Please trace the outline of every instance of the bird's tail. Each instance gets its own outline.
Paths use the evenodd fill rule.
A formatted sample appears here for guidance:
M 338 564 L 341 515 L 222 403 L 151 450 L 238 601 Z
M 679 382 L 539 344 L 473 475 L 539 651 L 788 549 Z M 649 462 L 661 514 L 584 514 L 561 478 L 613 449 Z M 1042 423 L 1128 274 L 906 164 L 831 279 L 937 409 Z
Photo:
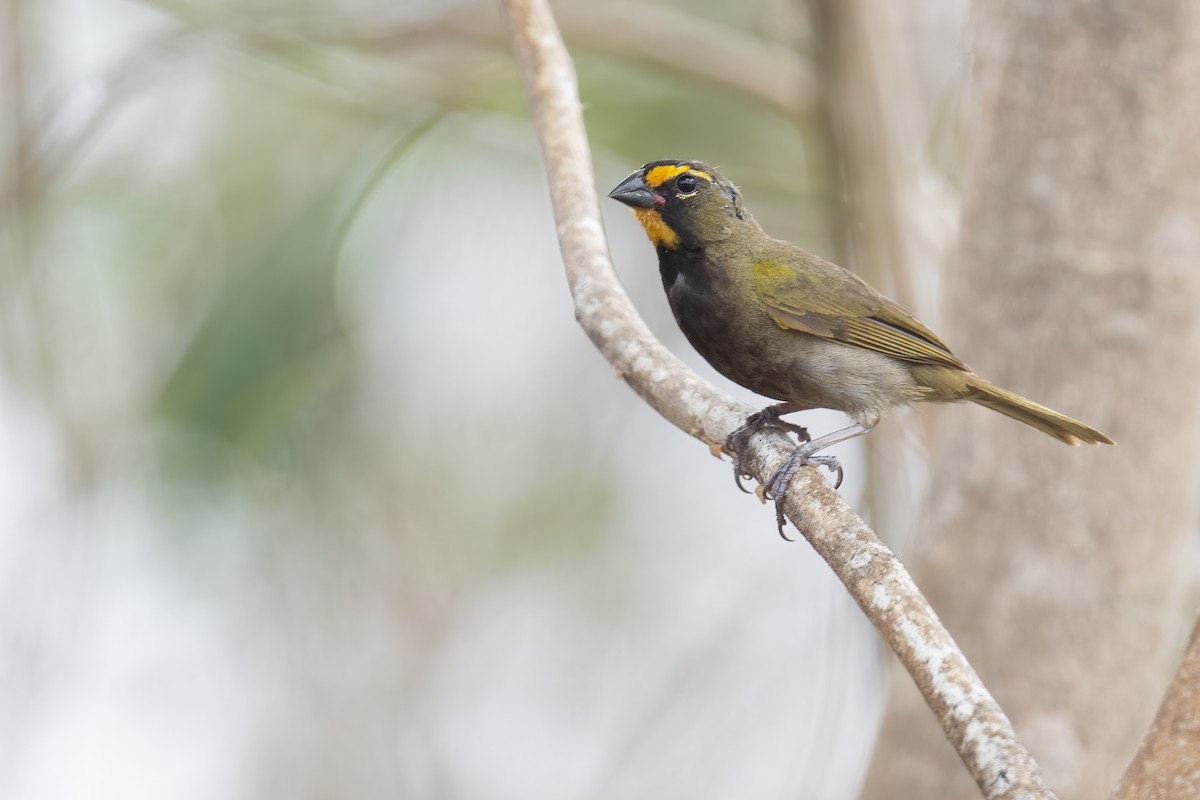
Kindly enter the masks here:
M 1033 427 L 1069 445 L 1090 444 L 1115 444 L 1109 437 L 1085 424 L 1011 392 L 972 376 L 968 399 Z

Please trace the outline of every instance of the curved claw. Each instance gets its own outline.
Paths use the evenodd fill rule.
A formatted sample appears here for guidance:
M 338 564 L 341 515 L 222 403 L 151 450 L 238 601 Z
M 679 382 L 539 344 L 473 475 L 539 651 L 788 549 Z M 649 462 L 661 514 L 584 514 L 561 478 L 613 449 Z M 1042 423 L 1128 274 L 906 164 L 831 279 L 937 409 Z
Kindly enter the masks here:
M 787 520 L 782 510 L 781 504 L 777 500 L 776 505 L 776 512 L 778 532 L 782 539 L 789 542 L 793 542 L 796 540 L 787 536 L 784 529 Z
M 818 464 L 824 467 L 832 473 L 836 474 L 836 480 L 834 484 L 834 489 L 840 488 L 844 477 L 844 471 L 838 459 L 832 456 L 810 456 L 801 463 Z
M 731 455 L 736 487 L 744 493 L 750 494 L 752 491 L 746 488 L 742 482 L 742 478 L 752 478 L 752 475 L 742 469 L 740 451 L 742 442 L 734 441 L 734 434 L 726 439 L 724 447 Z
M 802 426 L 779 420 L 780 411 L 787 411 L 778 406 L 770 406 L 747 418 L 743 424 L 729 435 L 724 443 L 724 450 L 732 455 L 735 483 L 742 492 L 749 494 L 754 493 L 743 485 L 743 478 L 753 479 L 754 475 L 742 469 L 740 453 L 750 437 L 764 428 L 772 427 L 785 432 L 795 434 L 802 444 L 812 441 L 808 431 Z
M 741 469 L 740 458 L 736 456 L 734 458 L 734 471 L 735 483 L 738 489 L 747 494 L 752 494 L 753 492 L 745 487 L 742 482 L 742 478 L 752 478 L 753 476 Z
M 808 445 L 802 445 L 796 448 L 780 468 L 771 476 L 766 485 L 766 496 L 775 501 L 777 524 L 781 535 L 785 540 L 793 541 L 782 532 L 786 521 L 782 505 L 782 501 L 791 482 L 800 467 L 806 465 L 820 465 L 837 475 L 834 490 L 840 487 L 844 476 L 844 471 L 837 458 L 832 456 L 814 455 Z
M 724 444 L 724 449 L 732 455 L 735 483 L 742 492 L 751 493 L 743 484 L 742 479 L 755 477 L 741 467 L 741 452 L 751 436 L 767 426 L 797 436 L 801 444 L 792 451 L 788 458 L 762 486 L 762 496 L 775 502 L 777 524 L 781 537 L 788 541 L 794 541 L 784 533 L 786 519 L 782 506 L 782 500 L 793 477 L 800 467 L 807 464 L 823 466 L 836 476 L 833 489 L 841 488 L 844 476 L 843 468 L 834 456 L 815 455 L 828 447 L 869 431 L 877 420 L 869 420 L 870 425 L 859 422 L 814 441 L 804 427 L 780 420 L 780 415 L 808 408 L 795 404 L 784 403 L 768 407 L 748 417 L 743 424 L 729 435 Z

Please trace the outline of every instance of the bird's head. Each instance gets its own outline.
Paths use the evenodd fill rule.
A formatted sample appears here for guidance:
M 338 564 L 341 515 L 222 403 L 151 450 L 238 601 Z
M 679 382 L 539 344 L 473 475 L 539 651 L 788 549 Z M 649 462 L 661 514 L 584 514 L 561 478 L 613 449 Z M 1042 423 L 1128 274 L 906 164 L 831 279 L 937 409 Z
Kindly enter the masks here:
M 711 167 L 696 161 L 663 160 L 648 163 L 631 175 L 610 192 L 609 196 L 631 207 L 653 244 L 660 250 L 697 249 L 728 238 L 742 226 L 755 224 L 743 205 L 738 189 Z

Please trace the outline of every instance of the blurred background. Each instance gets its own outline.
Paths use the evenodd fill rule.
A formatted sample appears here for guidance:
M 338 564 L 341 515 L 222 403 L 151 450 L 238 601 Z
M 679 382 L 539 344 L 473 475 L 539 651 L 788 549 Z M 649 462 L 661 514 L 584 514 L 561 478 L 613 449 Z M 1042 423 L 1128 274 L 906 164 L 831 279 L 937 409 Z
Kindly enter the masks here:
M 357 0 L 1 0 L 0 5 L 0 707 L 0 796 L 7 798 L 318 798 L 857 797 L 884 705 L 884 661 L 871 628 L 808 545 L 780 542 L 769 509 L 734 490 L 730 467 L 657 417 L 619 381 L 573 322 L 536 142 L 497 8 L 489 3 Z M 968 2 L 873 2 L 870 25 L 838 22 L 835 1 L 555 3 L 579 72 L 599 187 L 606 190 L 649 159 L 698 158 L 723 168 L 769 232 L 858 269 L 937 329 L 939 286 L 960 220 L 960 112 L 972 69 Z M 923 415 L 904 413 L 862 445 L 843 449 L 847 495 L 903 554 L 927 483 Z M 671 321 L 649 243 L 625 208 L 602 204 L 620 278 L 657 335 L 730 394 L 759 403 L 699 362 Z M 818 411 L 805 419 L 818 432 L 841 426 L 840 415 Z

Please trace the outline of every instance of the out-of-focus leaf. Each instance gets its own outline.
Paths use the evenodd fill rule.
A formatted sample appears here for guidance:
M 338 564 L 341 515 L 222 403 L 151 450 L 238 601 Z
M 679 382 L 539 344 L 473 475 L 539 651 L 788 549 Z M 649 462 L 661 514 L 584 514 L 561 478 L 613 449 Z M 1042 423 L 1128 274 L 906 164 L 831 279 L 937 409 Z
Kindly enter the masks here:
M 342 225 L 338 186 L 319 186 L 309 203 L 262 243 L 249 236 L 231 243 L 231 257 L 242 262 L 228 271 L 235 276 L 220 295 L 165 386 L 158 412 L 169 421 L 268 460 L 314 444 L 328 428 L 327 423 L 337 412 L 334 398 L 349 376 L 352 355 L 334 312 L 332 281 Z M 259 202 L 284 202 L 268 195 Z

